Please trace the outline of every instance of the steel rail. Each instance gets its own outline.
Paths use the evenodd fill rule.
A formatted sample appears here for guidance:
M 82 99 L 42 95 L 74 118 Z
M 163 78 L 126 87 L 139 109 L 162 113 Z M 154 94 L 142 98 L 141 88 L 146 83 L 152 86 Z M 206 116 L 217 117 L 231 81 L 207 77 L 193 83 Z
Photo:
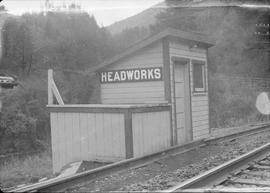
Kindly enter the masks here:
M 226 188 L 222 189 L 214 188 L 194 189 L 185 189 L 178 192 L 185 193 L 261 193 L 265 192 L 268 193 L 270 192 L 270 188 L 266 188 L 262 187 L 264 188 Z
M 198 147 L 207 145 L 208 143 L 215 142 L 232 139 L 235 139 L 243 136 L 256 134 L 262 132 L 264 132 L 270 129 L 270 123 L 266 123 L 261 125 L 253 127 L 252 129 L 247 130 L 237 133 L 235 133 L 220 137 L 206 140 L 202 140 L 194 141 L 190 143 L 184 145 L 176 146 L 170 148 L 153 154 L 141 157 L 128 159 L 101 167 L 92 170 L 86 171 L 76 174 L 61 178 L 55 178 L 51 179 L 41 182 L 10 190 L 12 192 L 36 192 L 36 191 L 40 192 L 57 191 L 62 190 L 82 182 L 86 181 L 90 181 L 102 176 L 110 174 L 114 172 L 119 172 L 124 170 L 138 167 L 146 165 L 153 162 L 171 155 L 179 154 L 198 148 Z
M 180 192 L 178 191 L 185 192 L 189 190 L 187 189 L 197 189 L 208 188 L 212 186 L 220 184 L 233 174 L 240 172 L 240 171 L 249 167 L 249 163 L 256 161 L 263 158 L 268 154 L 270 154 L 270 143 L 266 144 L 253 150 L 225 163 L 213 168 L 208 171 L 175 186 L 167 190 L 163 191 L 164 192 Z
M 34 191 L 42 192 L 57 191 L 62 190 L 73 185 L 80 183 L 83 181 L 89 181 L 97 178 L 98 177 L 106 175 L 111 173 L 142 166 L 147 164 L 158 160 L 170 155 L 183 153 L 202 146 L 206 146 L 204 140 L 199 140 L 184 145 L 172 147 L 168 149 L 149 155 L 141 157 L 128 159 L 91 170 L 61 178 L 55 178 L 47 180 L 43 182 L 38 183 L 26 186 L 11 190 L 11 192 L 36 192 Z

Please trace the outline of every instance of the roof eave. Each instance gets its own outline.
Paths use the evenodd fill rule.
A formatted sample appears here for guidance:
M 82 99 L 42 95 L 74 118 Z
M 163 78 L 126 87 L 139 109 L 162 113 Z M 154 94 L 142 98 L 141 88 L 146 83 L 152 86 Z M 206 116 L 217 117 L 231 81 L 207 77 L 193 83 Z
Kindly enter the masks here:
M 214 44 L 215 46 L 215 41 L 203 34 L 195 33 L 196 32 L 191 32 L 192 34 L 174 29 L 170 28 L 168 29 L 163 31 L 159 33 L 136 44 L 124 52 L 120 54 L 115 56 L 99 65 L 94 69 L 92 70 L 97 71 L 98 71 L 122 59 L 139 50 L 164 38 L 169 36 L 178 38 L 183 40 L 196 42 L 200 44 L 204 45 L 208 48 L 213 46 Z

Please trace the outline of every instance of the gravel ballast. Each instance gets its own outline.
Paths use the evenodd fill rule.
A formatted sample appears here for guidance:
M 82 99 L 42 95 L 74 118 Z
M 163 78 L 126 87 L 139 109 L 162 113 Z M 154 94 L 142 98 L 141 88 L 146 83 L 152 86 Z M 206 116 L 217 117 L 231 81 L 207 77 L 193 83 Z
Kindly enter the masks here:
M 260 133 L 222 142 L 213 143 L 188 152 L 167 157 L 144 166 L 137 168 L 127 170 L 103 177 L 102 177 L 90 182 L 80 184 L 66 190 L 67 191 L 76 191 L 80 192 L 91 191 L 154 191 L 167 189 L 177 184 L 197 175 L 223 163 L 239 156 L 260 146 L 269 142 L 270 136 L 270 131 L 267 131 Z

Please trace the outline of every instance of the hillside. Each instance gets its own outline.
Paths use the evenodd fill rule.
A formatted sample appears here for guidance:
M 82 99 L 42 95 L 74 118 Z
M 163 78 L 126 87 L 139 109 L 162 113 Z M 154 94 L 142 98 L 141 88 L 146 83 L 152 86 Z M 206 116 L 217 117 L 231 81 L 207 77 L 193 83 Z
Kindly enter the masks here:
M 157 16 L 162 12 L 166 11 L 167 8 L 178 7 L 214 7 L 237 6 L 243 6 L 246 4 L 259 5 L 257 6 L 269 4 L 269 0 L 166 0 L 163 2 L 155 5 L 150 8 L 143 11 L 142 12 L 128 18 L 115 23 L 105 28 L 113 35 L 120 34 L 123 30 L 138 27 L 148 27 L 151 25 L 155 24 L 157 21 L 156 15 Z
M 126 29 L 136 27 L 147 27 L 150 25 L 155 23 L 156 21 L 156 15 L 163 11 L 166 6 L 167 5 L 163 2 L 164 3 L 160 3 L 140 13 L 123 20 L 115 23 L 107 27 L 108 31 L 110 31 L 110 33 L 114 35 L 119 33 Z

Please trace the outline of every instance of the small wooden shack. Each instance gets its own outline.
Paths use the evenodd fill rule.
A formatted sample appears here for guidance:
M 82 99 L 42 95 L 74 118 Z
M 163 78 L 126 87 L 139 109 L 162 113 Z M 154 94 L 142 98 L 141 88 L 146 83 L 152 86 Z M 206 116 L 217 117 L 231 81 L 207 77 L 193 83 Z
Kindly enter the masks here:
M 143 156 L 163 150 L 175 145 L 180 145 L 209 136 L 209 105 L 208 92 L 207 49 L 213 45 L 213 41 L 204 35 L 196 33 L 184 32 L 173 29 L 168 29 L 136 44 L 119 55 L 99 65 L 96 71 L 99 75 L 101 104 L 64 105 L 60 98 L 61 105 L 53 105 L 51 99 L 49 105 L 51 121 L 53 163 L 54 172 L 59 171 L 64 165 L 74 161 L 85 160 L 112 162 L 130 158 Z M 56 97 L 60 97 L 53 81 L 49 86 L 49 90 L 56 91 Z M 52 98 L 51 92 L 48 97 Z

